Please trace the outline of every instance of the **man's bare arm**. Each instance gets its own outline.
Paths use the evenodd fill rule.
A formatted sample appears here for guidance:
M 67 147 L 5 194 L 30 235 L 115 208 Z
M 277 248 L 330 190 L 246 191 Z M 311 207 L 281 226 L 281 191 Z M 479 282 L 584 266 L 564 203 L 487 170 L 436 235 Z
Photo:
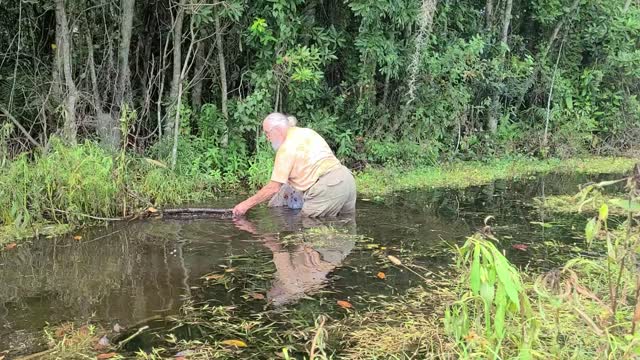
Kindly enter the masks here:
M 248 210 L 261 203 L 269 199 L 277 193 L 280 189 L 282 185 L 280 182 L 271 181 L 260 189 L 257 193 L 236 206 L 233 211 L 235 216 L 241 216 L 245 214 Z

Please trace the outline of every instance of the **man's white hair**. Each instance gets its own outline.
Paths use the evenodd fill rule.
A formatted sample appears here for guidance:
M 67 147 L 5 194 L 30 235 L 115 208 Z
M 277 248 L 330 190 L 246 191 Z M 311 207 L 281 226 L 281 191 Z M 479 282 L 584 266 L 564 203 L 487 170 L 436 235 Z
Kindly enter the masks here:
M 297 125 L 297 119 L 293 116 L 288 116 L 284 114 L 278 112 L 274 112 L 269 114 L 264 120 L 264 124 L 265 123 L 269 129 L 272 129 L 280 127 L 285 128 L 292 127 Z

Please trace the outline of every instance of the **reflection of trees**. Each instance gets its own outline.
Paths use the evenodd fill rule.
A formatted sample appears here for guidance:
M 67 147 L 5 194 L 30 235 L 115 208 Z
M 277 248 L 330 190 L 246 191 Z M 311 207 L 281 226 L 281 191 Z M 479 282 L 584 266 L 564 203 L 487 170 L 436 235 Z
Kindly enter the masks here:
M 100 320 L 117 321 L 124 325 L 157 314 L 159 310 L 173 310 L 179 305 L 177 300 L 184 292 L 190 265 L 188 255 L 183 250 L 185 243 L 180 241 L 182 228 L 189 222 L 150 221 L 93 229 L 83 233 L 81 242 L 70 239 L 44 239 L 34 240 L 32 246 L 21 246 L 12 251 L 0 254 L 0 308 L 9 307 L 7 322 L 20 329 L 40 329 L 45 321 L 80 320 L 90 318 L 94 312 Z M 206 268 L 212 264 L 210 257 Z

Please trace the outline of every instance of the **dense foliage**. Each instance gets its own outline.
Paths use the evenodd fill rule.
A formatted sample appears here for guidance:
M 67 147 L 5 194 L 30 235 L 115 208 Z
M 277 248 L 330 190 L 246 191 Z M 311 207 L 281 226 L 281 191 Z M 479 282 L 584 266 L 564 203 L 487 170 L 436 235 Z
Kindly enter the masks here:
M 514 153 L 567 156 L 590 152 L 609 153 L 630 148 L 640 133 L 640 48 L 640 7 L 635 0 L 559 0 L 407 1 L 367 0 L 323 1 L 277 0 L 204 2 L 199 0 L 113 1 L 100 0 L 12 1 L 2 4 L 0 38 L 5 53 L 0 64 L 0 108 L 4 124 L 0 136 L 2 160 L 34 147 L 47 149 L 51 135 L 59 134 L 71 142 L 98 138 L 103 144 L 162 155 L 170 162 L 197 151 L 199 164 L 209 171 L 237 173 L 247 167 L 248 158 L 259 151 L 259 122 L 268 111 L 278 110 L 297 115 L 302 125 L 312 126 L 324 134 L 341 157 L 362 163 L 427 162 L 442 158 L 475 158 Z M 118 121 L 129 111 L 133 108 L 134 118 L 123 137 Z

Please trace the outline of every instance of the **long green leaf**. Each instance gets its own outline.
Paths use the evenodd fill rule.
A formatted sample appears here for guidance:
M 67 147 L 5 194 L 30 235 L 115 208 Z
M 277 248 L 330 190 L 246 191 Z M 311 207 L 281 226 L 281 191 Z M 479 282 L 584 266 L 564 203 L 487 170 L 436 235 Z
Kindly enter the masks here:
M 587 223 L 585 227 L 585 234 L 587 243 L 590 247 L 595 237 L 597 230 L 597 222 L 596 218 L 592 218 Z
M 510 265 L 504 257 L 500 253 L 496 251 L 494 258 L 496 270 L 499 279 L 502 284 L 503 285 L 508 297 L 515 306 L 519 311 L 519 299 L 518 294 L 521 290 L 521 288 L 517 282 L 515 281 L 511 272 Z
M 610 204 L 620 208 L 624 209 L 625 211 L 638 212 L 640 211 L 640 202 L 636 201 L 617 198 L 616 198 L 608 200 Z
M 506 309 L 506 303 L 500 301 L 497 306 L 496 312 L 495 314 L 494 321 L 495 333 L 498 338 L 502 338 L 504 337 Z
M 475 295 L 479 294 L 481 280 L 480 277 L 480 248 L 479 250 L 480 245 L 476 243 L 474 249 L 474 256 L 473 261 L 471 266 L 470 279 L 470 286 L 473 293 Z

